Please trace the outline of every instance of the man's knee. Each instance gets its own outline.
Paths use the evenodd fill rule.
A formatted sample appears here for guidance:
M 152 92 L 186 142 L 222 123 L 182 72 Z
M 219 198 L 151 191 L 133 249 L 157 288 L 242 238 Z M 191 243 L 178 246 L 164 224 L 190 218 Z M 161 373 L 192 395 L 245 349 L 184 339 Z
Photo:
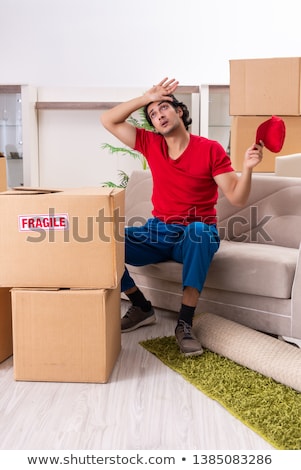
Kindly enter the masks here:
M 208 248 L 210 244 L 210 251 L 213 247 L 213 251 L 216 251 L 218 249 L 220 241 L 219 239 L 218 232 L 215 226 L 210 226 L 202 222 L 192 222 L 187 228 L 185 235 L 186 241 L 193 243 L 197 243 L 198 245 L 202 244 L 208 246 Z

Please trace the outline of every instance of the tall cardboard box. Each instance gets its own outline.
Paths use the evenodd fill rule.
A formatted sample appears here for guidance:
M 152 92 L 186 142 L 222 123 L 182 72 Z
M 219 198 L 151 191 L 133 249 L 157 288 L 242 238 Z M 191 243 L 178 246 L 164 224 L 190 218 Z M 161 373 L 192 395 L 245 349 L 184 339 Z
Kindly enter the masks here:
M 124 271 L 124 189 L 117 189 L 96 187 L 92 188 L 67 189 L 59 191 L 47 191 L 22 188 L 0 193 L 0 267 L 0 286 L 11 287 L 31 287 L 100 288 L 116 288 Z
M 256 131 L 257 127 L 263 122 L 272 116 L 232 116 L 231 130 L 230 153 L 232 163 L 236 171 L 241 171 L 242 169 L 245 152 L 248 147 L 255 141 Z M 280 152 L 276 154 L 271 152 L 265 148 L 263 150 L 263 158 L 261 163 L 253 170 L 257 172 L 275 172 L 275 157 L 277 156 L 293 154 L 301 151 L 301 116 L 281 116 L 285 124 L 286 130 L 286 135 L 283 147 Z
M 120 289 L 104 290 L 52 290 L 12 289 L 12 296 L 13 340 L 14 350 L 14 380 L 34 381 L 106 383 L 109 378 L 118 357 L 121 347 L 120 304 Z
M 301 115 L 301 58 L 297 57 L 290 58 L 278 58 L 235 60 L 230 60 L 230 115 L 297 115 Z
M 13 354 L 12 335 L 12 318 L 11 299 L 10 288 L 0 288 L 0 362 L 2 362 Z
M 0 157 L 0 192 L 8 190 L 7 189 L 7 175 L 6 162 L 6 158 L 4 157 Z

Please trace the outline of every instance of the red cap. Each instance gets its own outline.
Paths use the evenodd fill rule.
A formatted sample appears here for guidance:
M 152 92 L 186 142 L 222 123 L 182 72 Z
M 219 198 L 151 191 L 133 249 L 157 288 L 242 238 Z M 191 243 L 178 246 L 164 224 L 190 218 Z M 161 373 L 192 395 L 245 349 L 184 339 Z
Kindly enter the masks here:
M 260 141 L 262 141 L 265 147 L 269 150 L 274 153 L 278 153 L 282 148 L 284 143 L 286 131 L 284 121 L 280 118 L 276 116 L 272 116 L 271 118 L 259 125 L 257 129 L 256 136 L 256 144 L 260 144 Z

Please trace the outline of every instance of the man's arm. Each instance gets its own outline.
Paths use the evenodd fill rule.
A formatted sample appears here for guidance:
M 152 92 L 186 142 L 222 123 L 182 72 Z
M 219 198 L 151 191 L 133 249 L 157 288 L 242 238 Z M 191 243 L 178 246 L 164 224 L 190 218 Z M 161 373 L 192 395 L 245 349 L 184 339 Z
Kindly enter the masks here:
M 235 172 L 225 173 L 218 175 L 214 178 L 217 184 L 221 189 L 231 204 L 235 206 L 242 207 L 246 204 L 250 192 L 253 168 L 261 162 L 262 158 L 262 145 L 254 145 L 248 149 L 245 154 L 243 169 L 239 178 Z
M 166 95 L 173 94 L 179 83 L 173 79 L 164 78 L 159 84 L 154 86 L 141 96 L 120 104 L 103 113 L 101 117 L 101 122 L 105 128 L 122 142 L 131 148 L 135 147 L 136 135 L 136 128 L 131 124 L 127 122 L 127 120 L 131 114 L 151 102 L 163 100 L 173 100 Z

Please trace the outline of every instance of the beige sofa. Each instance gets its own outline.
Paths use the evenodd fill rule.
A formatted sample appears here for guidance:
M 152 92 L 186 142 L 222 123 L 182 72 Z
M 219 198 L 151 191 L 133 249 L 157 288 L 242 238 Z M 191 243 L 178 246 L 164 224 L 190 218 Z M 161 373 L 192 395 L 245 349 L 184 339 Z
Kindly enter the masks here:
M 211 312 L 261 331 L 283 336 L 301 339 L 301 251 L 300 247 L 301 235 L 301 178 L 278 177 L 274 175 L 254 174 L 251 193 L 246 207 L 239 209 L 231 205 L 221 193 L 217 206 L 219 231 L 222 239 L 220 248 L 215 255 L 197 306 L 197 312 Z M 128 266 L 130 272 L 138 285 L 155 306 L 177 312 L 180 306 L 182 291 L 181 277 L 182 265 L 172 261 L 139 267 Z M 126 191 L 126 224 L 131 225 L 139 225 L 151 216 L 152 207 L 151 203 L 152 181 L 149 170 L 139 170 L 132 173 Z

